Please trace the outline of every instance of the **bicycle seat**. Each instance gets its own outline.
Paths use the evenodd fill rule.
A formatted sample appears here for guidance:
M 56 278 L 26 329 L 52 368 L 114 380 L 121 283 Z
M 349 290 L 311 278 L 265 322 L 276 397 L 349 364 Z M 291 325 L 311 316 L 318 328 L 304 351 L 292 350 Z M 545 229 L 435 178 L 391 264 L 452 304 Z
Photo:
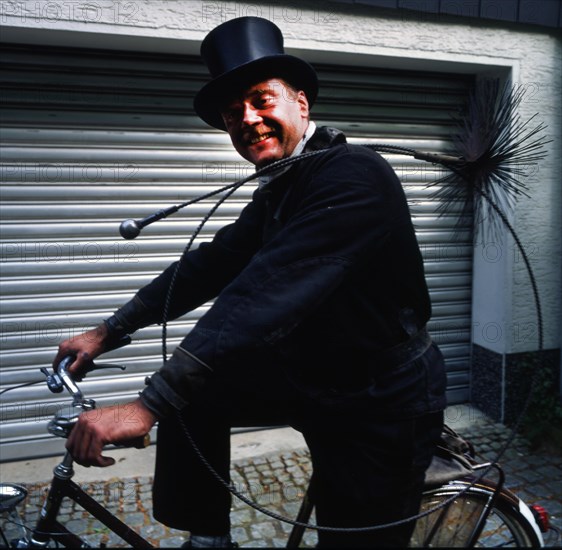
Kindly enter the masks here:
M 474 451 L 471 444 L 454 431 L 449 426 L 445 425 L 442 432 L 440 442 L 437 447 L 431 463 L 425 474 L 424 487 L 428 488 L 442 485 L 454 480 L 467 476 L 473 472 L 473 462 Z
M 7 483 L 0 484 L 0 513 L 12 511 L 16 506 L 26 498 L 27 494 L 27 490 L 23 487 L 19 485 Z
M 429 468 L 425 471 L 424 488 L 428 488 L 441 486 L 452 481 L 460 479 L 472 473 L 473 469 L 471 464 L 457 455 L 451 454 L 447 456 L 436 454 L 433 458 Z

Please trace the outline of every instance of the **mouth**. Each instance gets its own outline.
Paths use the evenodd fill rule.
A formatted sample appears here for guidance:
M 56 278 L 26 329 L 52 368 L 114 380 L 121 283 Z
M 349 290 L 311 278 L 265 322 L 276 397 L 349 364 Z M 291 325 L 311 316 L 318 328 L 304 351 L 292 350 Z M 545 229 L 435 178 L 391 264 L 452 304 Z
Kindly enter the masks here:
M 256 135 L 251 137 L 247 140 L 249 144 L 250 145 L 254 145 L 263 141 L 264 141 L 269 138 L 275 136 L 275 132 L 267 132 L 265 133 Z

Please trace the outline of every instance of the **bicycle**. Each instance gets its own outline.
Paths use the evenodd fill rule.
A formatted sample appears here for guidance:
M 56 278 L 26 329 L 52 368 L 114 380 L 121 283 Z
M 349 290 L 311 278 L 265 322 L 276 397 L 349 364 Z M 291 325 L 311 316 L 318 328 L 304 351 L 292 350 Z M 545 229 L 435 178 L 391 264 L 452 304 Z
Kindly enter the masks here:
M 498 465 L 479 464 L 475 461 L 473 449 L 452 430 L 446 429 L 434 461 L 428 472 L 421 510 L 411 542 L 410 547 L 443 546 L 519 546 L 540 547 L 545 545 L 541 534 L 548 530 L 546 513 L 539 507 L 529 507 L 515 495 L 503 487 L 504 475 Z M 0 524 L 0 547 L 23 548 L 46 548 L 51 544 L 74 548 L 90 546 L 84 539 L 68 530 L 57 518 L 64 498 L 72 499 L 114 533 L 135 548 L 152 548 L 151 544 L 100 504 L 73 481 L 73 459 L 67 451 L 62 460 L 55 468 L 51 483 L 37 522 L 33 527 L 24 526 L 17 512 L 17 507 L 28 495 L 24 486 L 8 483 L 0 484 L 0 512 L 8 516 L 7 521 L 21 526 L 25 530 L 22 537 L 9 542 Z M 95 408 L 95 401 L 85 397 L 67 370 L 73 361 L 73 357 L 65 357 L 53 374 L 42 368 L 48 388 L 55 394 L 66 389 L 72 398 L 70 415 L 58 410 L 48 425 L 49 432 L 56 437 L 67 437 L 81 412 Z M 307 491 L 287 542 L 287 547 L 294 548 L 300 544 L 314 506 L 309 495 L 310 485 Z M 492 466 L 500 473 L 498 482 L 475 478 L 477 472 Z M 127 442 L 124 446 L 146 447 L 150 441 L 146 437 L 141 440 Z

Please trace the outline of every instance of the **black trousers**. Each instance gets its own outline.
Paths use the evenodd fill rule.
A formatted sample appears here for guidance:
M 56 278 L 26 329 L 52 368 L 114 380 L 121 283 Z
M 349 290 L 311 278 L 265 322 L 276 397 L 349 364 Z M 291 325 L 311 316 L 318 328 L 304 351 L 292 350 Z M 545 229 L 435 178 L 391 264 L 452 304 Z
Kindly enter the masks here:
M 365 527 L 394 521 L 415 515 L 419 508 L 425 470 L 429 464 L 442 428 L 443 416 L 441 412 L 422 415 L 412 418 L 391 418 L 352 407 L 350 411 L 308 404 L 283 380 L 260 382 L 254 375 L 249 386 L 216 385 L 197 401 L 183 411 L 184 422 L 202 453 L 224 479 L 229 480 L 230 452 L 230 428 L 237 426 L 261 426 L 290 425 L 302 432 L 310 450 L 315 481 L 313 492 L 318 525 L 341 527 Z M 201 462 L 186 438 L 177 416 L 159 422 L 156 466 L 153 493 L 155 519 L 171 527 L 201 534 L 224 534 L 230 530 L 230 495 Z M 410 522 L 398 527 L 351 533 L 319 531 L 319 547 L 406 547 L 415 524 Z

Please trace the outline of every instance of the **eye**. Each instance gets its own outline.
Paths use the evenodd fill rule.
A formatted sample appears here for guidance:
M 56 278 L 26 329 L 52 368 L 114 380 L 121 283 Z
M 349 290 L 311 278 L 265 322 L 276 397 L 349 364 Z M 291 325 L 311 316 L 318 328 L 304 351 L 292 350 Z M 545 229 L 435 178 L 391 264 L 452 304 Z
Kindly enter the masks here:
M 225 123 L 228 123 L 233 121 L 237 119 L 238 118 L 241 111 L 240 107 L 234 106 L 224 108 L 221 112 L 221 114 Z
M 258 108 L 266 108 L 273 105 L 275 102 L 275 97 L 269 94 L 263 94 L 256 99 L 255 103 L 255 107 Z

